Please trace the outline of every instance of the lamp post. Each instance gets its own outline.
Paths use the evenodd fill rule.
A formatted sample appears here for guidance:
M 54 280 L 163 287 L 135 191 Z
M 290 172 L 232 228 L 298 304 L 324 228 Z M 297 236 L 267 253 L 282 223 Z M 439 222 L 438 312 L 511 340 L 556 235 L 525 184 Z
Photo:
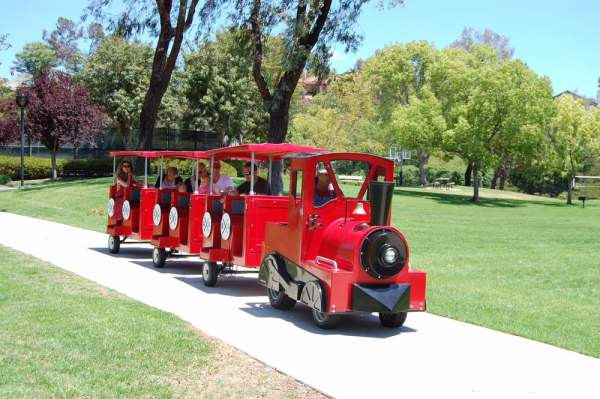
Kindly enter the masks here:
M 23 188 L 24 186 L 24 113 L 25 109 L 28 104 L 28 96 L 25 94 L 18 94 L 16 97 L 16 102 L 20 109 L 20 126 L 19 124 L 20 132 L 20 156 L 21 160 L 20 169 L 20 175 L 21 183 L 20 187 Z

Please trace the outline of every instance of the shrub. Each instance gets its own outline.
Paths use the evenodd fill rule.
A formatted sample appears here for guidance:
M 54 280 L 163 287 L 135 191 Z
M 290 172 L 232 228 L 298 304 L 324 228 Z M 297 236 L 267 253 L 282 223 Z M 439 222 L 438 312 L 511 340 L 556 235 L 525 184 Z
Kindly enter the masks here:
M 5 185 L 11 182 L 13 180 L 8 176 L 4 175 L 0 175 L 0 185 Z
M 112 175 L 112 160 L 108 159 L 89 159 L 67 160 L 58 159 L 57 162 L 57 175 L 60 177 L 87 177 L 108 176 Z M 36 179 L 49 178 L 51 175 L 51 163 L 49 158 L 25 157 L 24 162 L 24 174 L 25 179 Z M 20 157 L 0 156 L 0 175 L 5 175 L 14 180 L 20 179 Z

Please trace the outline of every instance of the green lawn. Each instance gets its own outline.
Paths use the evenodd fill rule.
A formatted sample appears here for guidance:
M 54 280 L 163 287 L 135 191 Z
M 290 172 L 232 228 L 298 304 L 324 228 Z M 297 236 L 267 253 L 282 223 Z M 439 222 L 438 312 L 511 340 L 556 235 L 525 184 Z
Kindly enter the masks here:
M 201 370 L 206 368 L 212 349 L 187 324 L 175 316 L 127 299 L 112 291 L 25 255 L 0 246 L 2 265 L 0 269 L 0 374 L 0 398 L 23 397 L 170 397 L 181 388 L 173 384 L 177 376 L 186 373 L 191 369 Z
M 183 397 L 196 398 L 241 398 L 250 397 L 273 398 L 323 398 L 319 393 L 276 371 L 213 338 L 203 336 L 188 324 L 172 314 L 149 307 L 66 271 L 0 245 L 0 398 L 130 398 L 134 397 L 157 398 Z
M 595 356 L 600 357 L 600 204 L 592 200 L 583 210 L 580 206 L 565 206 L 563 202 L 513 193 L 482 190 L 483 201 L 478 206 L 469 202 L 469 188 L 459 188 L 455 191 L 410 188 L 397 190 L 393 202 L 393 224 L 405 233 L 411 246 L 413 265 L 428 271 L 428 308 L 430 312 L 508 332 Z M 0 193 L 0 209 L 63 222 L 100 231 L 104 229 L 108 178 L 85 181 L 54 183 L 24 192 L 13 191 Z

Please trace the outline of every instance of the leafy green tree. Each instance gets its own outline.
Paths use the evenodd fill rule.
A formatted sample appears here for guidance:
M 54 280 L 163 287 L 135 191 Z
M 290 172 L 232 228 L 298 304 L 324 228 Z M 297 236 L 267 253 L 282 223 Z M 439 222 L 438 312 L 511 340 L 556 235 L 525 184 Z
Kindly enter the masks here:
M 223 144 L 234 142 L 261 141 L 265 139 L 267 116 L 251 73 L 251 68 L 247 62 L 250 50 L 248 37 L 245 31 L 232 30 L 217 33 L 215 41 L 207 43 L 194 52 L 186 54 L 183 72 L 184 86 L 183 93 L 188 101 L 188 110 L 185 116 L 187 123 L 197 128 L 214 130 L 218 133 Z
M 26 44 L 21 52 L 16 54 L 12 70 L 21 73 L 28 73 L 34 76 L 36 76 L 43 71 L 54 68 L 58 65 L 58 59 L 54 50 L 48 45 L 42 42 L 32 42 Z
M 556 166 L 558 171 L 568 179 L 568 192 L 567 203 L 572 205 L 572 196 L 573 180 L 578 173 L 582 172 L 584 168 L 600 156 L 600 110 L 596 107 L 586 108 L 581 100 L 573 96 L 566 95 L 556 98 L 557 114 L 553 121 L 550 131 L 550 137 L 556 156 Z
M 314 146 L 331 149 L 337 151 L 354 151 L 376 153 L 381 153 L 385 151 L 380 128 L 376 120 L 376 113 L 370 81 L 355 73 L 349 73 L 337 77 L 329 89 L 329 93 L 318 95 L 310 102 L 303 104 L 301 112 L 297 112 L 292 118 L 289 140 L 294 143 Z
M 176 68 L 177 62 L 186 32 L 193 26 L 197 28 L 205 28 L 209 26 L 214 14 L 224 3 L 211 0 L 204 0 L 201 4 L 200 0 L 124 0 L 120 2 L 124 7 L 124 12 L 117 16 L 112 15 L 109 8 L 115 3 L 111 0 L 89 0 L 87 14 L 108 25 L 110 31 L 119 32 L 127 37 L 137 34 L 148 33 L 157 38 L 156 44 L 153 56 L 151 73 L 140 115 L 140 129 L 138 145 L 140 149 L 152 148 L 153 133 L 159 113 L 161 103 L 169 86 L 173 72 Z M 199 20 L 193 22 L 197 15 Z
M 474 185 L 473 202 L 479 201 L 479 172 L 500 162 L 500 158 L 508 154 L 515 159 L 527 158 L 543 138 L 544 127 L 552 115 L 551 96 L 551 87 L 548 80 L 539 77 L 523 63 L 519 61 L 498 61 L 492 48 L 485 46 L 479 46 L 470 54 L 461 49 L 448 49 L 443 55 L 447 58 L 433 74 L 436 88 L 443 103 L 442 107 L 449 128 L 444 135 L 445 150 L 460 156 L 472 165 Z
M 312 54 L 318 54 L 321 60 L 327 60 L 331 51 L 330 46 L 335 43 L 342 43 L 347 50 L 356 49 L 361 37 L 355 30 L 357 21 L 364 6 L 369 0 L 351 0 L 334 3 L 333 0 L 312 1 L 302 0 L 293 1 L 285 0 L 276 1 L 260 0 L 235 0 L 235 14 L 239 27 L 245 28 L 249 25 L 251 35 L 253 52 L 252 57 L 253 76 L 265 107 L 269 115 L 269 126 L 268 133 L 269 141 L 277 143 L 284 142 L 287 136 L 290 112 L 290 103 L 299 80 Z M 280 31 L 285 43 L 283 56 L 280 61 L 281 71 L 274 82 L 269 82 L 263 71 L 264 46 L 265 38 L 270 36 L 273 31 Z M 282 191 L 282 181 L 281 176 L 282 162 L 275 162 L 273 170 L 273 183 L 272 192 L 277 193 Z M 380 1 L 379 4 L 387 3 L 391 6 L 401 4 L 401 0 Z
M 512 59 L 514 52 L 514 48 L 510 47 L 510 39 L 507 37 L 499 34 L 488 28 L 483 31 L 477 31 L 470 27 L 465 27 L 461 33 L 461 37 L 450 44 L 450 47 L 461 48 L 470 51 L 476 46 L 481 44 L 493 47 L 496 51 L 497 58 L 500 60 L 507 60 Z
M 426 106 L 433 106 L 433 113 L 438 112 L 440 108 L 431 89 L 431 76 L 430 71 L 437 58 L 437 51 L 429 42 L 411 42 L 404 44 L 398 44 L 386 47 L 366 62 L 361 71 L 371 79 L 379 102 L 378 113 L 382 125 L 389 133 L 388 142 L 416 150 L 419 166 L 419 180 L 422 185 L 428 184 L 425 167 L 432 152 L 441 148 L 441 134 L 439 122 L 443 120 L 426 110 Z M 411 121 L 405 123 L 400 119 L 411 115 Z M 436 123 L 435 127 L 427 128 L 427 121 Z M 417 125 L 421 125 L 422 129 L 416 129 Z M 417 102 L 414 107 L 411 102 Z M 416 121 L 421 118 L 421 122 Z
M 405 148 L 416 149 L 419 169 L 419 182 L 422 186 L 427 184 L 427 175 L 425 167 L 430 155 L 436 151 L 441 150 L 441 146 L 443 135 L 447 127 L 446 122 L 442 113 L 441 104 L 429 89 L 424 89 L 420 98 L 413 94 L 409 99 L 408 105 L 398 107 L 392 114 L 390 122 L 390 137 L 395 138 L 394 142 L 401 144 Z
M 132 128 L 137 127 L 149 81 L 152 64 L 152 47 L 139 42 L 128 43 L 125 39 L 115 36 L 107 36 L 97 48 L 95 53 L 89 58 L 80 74 L 81 78 L 89 89 L 96 103 L 102 106 L 110 117 L 113 124 L 118 130 L 126 147 L 131 149 L 135 141 L 132 135 Z

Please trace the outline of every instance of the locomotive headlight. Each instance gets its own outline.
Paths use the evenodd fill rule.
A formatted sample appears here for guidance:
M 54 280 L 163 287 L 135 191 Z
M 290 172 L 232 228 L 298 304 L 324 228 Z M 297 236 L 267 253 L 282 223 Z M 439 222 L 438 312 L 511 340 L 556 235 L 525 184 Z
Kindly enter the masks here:
M 388 247 L 383 249 L 382 254 L 382 258 L 384 262 L 385 263 L 391 265 L 395 264 L 398 259 L 399 255 L 398 250 L 392 247 Z
M 371 276 L 378 279 L 384 279 L 389 278 L 399 273 L 404 267 L 407 262 L 408 254 L 408 249 L 404 240 L 393 230 L 383 228 L 372 231 L 364 240 L 361 246 L 360 260 L 364 271 Z

